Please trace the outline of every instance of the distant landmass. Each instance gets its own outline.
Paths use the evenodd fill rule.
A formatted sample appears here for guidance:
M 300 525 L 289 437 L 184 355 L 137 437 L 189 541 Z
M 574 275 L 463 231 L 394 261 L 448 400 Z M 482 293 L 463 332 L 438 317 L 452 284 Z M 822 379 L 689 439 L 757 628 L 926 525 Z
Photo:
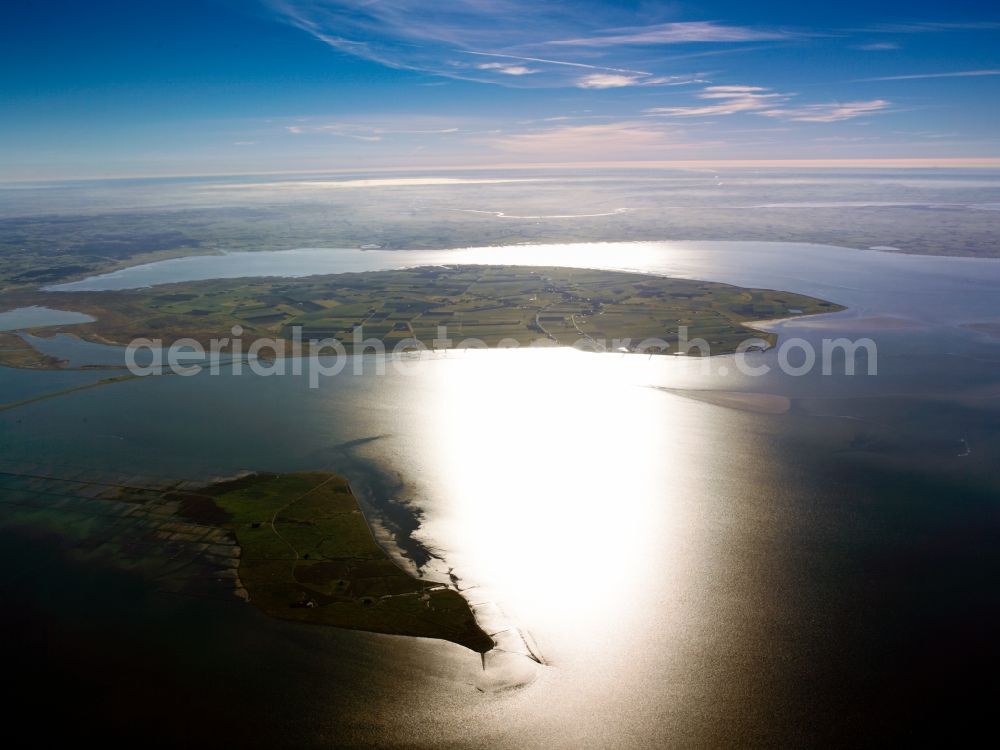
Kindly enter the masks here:
M 653 354 L 683 351 L 684 339 L 704 339 L 713 354 L 733 353 L 747 337 L 759 337 L 772 344 L 775 336 L 748 329 L 745 322 L 843 310 L 836 303 L 788 292 L 642 274 L 548 267 L 490 266 L 453 266 L 316 276 L 299 279 L 247 279 L 189 282 L 139 290 L 72 293 L 72 307 L 93 316 L 97 321 L 71 327 L 74 334 L 90 340 L 124 345 L 136 337 L 158 338 L 166 345 L 181 338 L 193 338 L 206 345 L 211 338 L 229 336 L 233 325 L 241 326 L 244 337 L 290 338 L 297 327 L 304 341 L 337 338 L 349 353 L 355 348 L 355 329 L 367 340 L 379 340 L 389 349 L 420 343 L 428 348 L 455 348 L 478 342 L 487 346 L 546 344 L 620 351 L 642 350 Z M 32 359 L 24 342 L 0 351 L 0 362 L 23 366 Z M 41 304 L 52 299 L 49 292 L 25 292 L 9 295 L 16 304 Z M 38 367 L 52 362 L 38 357 Z M 693 347 L 689 354 L 705 353 Z

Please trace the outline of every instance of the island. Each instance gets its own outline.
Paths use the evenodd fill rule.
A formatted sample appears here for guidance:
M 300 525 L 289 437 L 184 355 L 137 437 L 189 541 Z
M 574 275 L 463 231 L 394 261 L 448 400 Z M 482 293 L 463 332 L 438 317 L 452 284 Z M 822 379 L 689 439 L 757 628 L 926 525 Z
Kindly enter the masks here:
M 776 335 L 750 329 L 749 321 L 800 316 L 842 310 L 836 303 L 788 292 L 628 272 L 552 267 L 459 265 L 288 278 L 249 278 L 186 282 L 135 290 L 92 292 L 17 291 L 4 296 L 7 306 L 46 305 L 60 295 L 59 303 L 95 317 L 96 322 L 45 329 L 69 332 L 91 341 L 125 345 L 137 337 L 156 339 L 168 345 L 182 338 L 192 338 L 207 346 L 210 340 L 228 336 L 237 324 L 245 337 L 270 337 L 289 341 L 296 330 L 304 342 L 335 338 L 350 352 L 355 348 L 355 332 L 384 344 L 387 350 L 416 341 L 428 348 L 465 347 L 471 340 L 486 346 L 531 345 L 575 346 L 601 351 L 637 351 L 641 342 L 664 342 L 640 349 L 650 353 L 684 353 L 683 340 L 704 339 L 713 354 L 733 353 L 744 340 L 754 337 L 773 345 Z M 43 358 L 34 359 L 19 345 L 0 350 L 0 364 L 46 366 Z M 706 352 L 695 347 L 686 353 L 698 356 Z
M 399 567 L 376 542 L 346 478 L 326 471 L 277 475 L 261 473 L 213 484 L 194 490 L 171 490 L 164 495 L 167 502 L 177 502 L 177 515 L 192 521 L 217 525 L 233 533 L 239 548 L 238 585 L 253 604 L 272 617 L 381 633 L 427 637 L 451 641 L 482 654 L 494 648 L 494 641 L 480 628 L 466 599 L 451 586 L 418 578 Z

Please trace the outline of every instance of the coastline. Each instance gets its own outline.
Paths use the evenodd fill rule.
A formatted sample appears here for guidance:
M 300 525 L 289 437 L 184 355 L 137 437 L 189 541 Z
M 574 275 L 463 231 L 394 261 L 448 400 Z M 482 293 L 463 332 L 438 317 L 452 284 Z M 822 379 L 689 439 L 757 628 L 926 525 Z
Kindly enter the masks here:
M 603 351 L 667 354 L 687 351 L 685 341 L 701 339 L 698 355 L 735 353 L 761 317 L 788 312 L 805 315 L 843 310 L 843 305 L 793 291 L 695 279 L 685 275 L 561 266 L 464 263 L 451 265 L 302 276 L 292 285 L 280 278 L 268 277 L 175 282 L 144 290 L 75 291 L 74 307 L 97 320 L 67 327 L 58 325 L 30 329 L 35 334 L 67 334 L 94 344 L 123 343 L 140 337 L 150 348 L 169 346 L 178 341 L 196 342 L 203 352 L 222 336 L 246 334 L 270 345 L 247 351 L 262 362 L 286 359 L 289 344 L 293 355 L 318 352 L 335 338 L 341 354 L 367 350 L 374 340 L 386 351 L 551 345 Z M 21 305 L 51 302 L 50 291 L 13 297 Z M 386 303 L 388 291 L 406 291 L 406 302 Z
M 175 494 L 170 498 L 180 503 L 179 514 L 198 520 L 210 519 L 234 533 L 239 549 L 238 579 L 248 593 L 249 601 L 270 616 L 301 622 L 390 634 L 432 637 L 452 641 L 482 654 L 493 649 L 496 643 L 479 628 L 465 599 L 447 584 L 425 581 L 401 569 L 380 547 L 345 477 L 325 472 L 284 474 L 255 474 Z

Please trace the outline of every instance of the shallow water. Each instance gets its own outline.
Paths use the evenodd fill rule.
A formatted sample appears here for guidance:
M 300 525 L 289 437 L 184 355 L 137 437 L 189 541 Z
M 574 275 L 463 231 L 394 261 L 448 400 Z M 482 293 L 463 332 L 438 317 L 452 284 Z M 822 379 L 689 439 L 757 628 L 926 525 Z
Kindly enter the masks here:
M 29 306 L 0 312 L 0 331 L 10 331 L 60 325 L 81 324 L 95 321 L 94 317 L 81 313 L 36 306 Z
M 230 628 L 247 650 L 218 649 L 221 673 L 260 672 L 281 717 L 259 734 L 299 745 L 477 745 L 508 747 L 640 747 L 861 742 L 879 734 L 919 733 L 920 720 L 957 695 L 977 706 L 957 682 L 996 665 L 995 627 L 1000 614 L 996 460 L 1000 446 L 998 342 L 954 326 L 960 322 L 996 319 L 1000 263 L 931 259 L 807 246 L 652 243 L 642 246 L 581 246 L 571 256 L 584 265 L 616 265 L 807 292 L 853 305 L 846 314 L 824 317 L 879 342 L 878 376 L 785 376 L 775 368 L 763 378 L 703 371 L 699 361 L 548 350 L 440 353 L 390 366 L 386 376 L 344 374 L 311 389 L 305 377 L 212 376 L 145 378 L 0 412 L 0 449 L 6 461 L 28 465 L 58 456 L 69 467 L 166 476 L 210 476 L 244 469 L 344 471 L 364 492 L 374 518 L 406 500 L 421 513 L 416 537 L 438 556 L 428 575 L 457 574 L 472 600 L 528 632 L 547 662 L 519 691 L 481 694 L 478 658 L 451 644 L 288 627 L 259 620 L 250 607 L 209 605 L 182 634 L 155 637 L 182 655 L 198 637 L 225 643 Z M 785 414 L 755 414 L 698 400 L 704 388 L 782 394 L 792 404 Z M 548 263 L 568 249 L 557 247 L 470 251 L 462 256 Z M 778 325 L 782 333 L 817 341 L 825 330 L 804 320 Z M 170 674 L 182 685 L 202 670 L 179 663 Z M 885 316 L 905 317 L 918 325 L 886 329 Z M 237 697 L 221 696 L 219 711 L 238 713 Z M 754 360 L 774 364 L 775 351 Z

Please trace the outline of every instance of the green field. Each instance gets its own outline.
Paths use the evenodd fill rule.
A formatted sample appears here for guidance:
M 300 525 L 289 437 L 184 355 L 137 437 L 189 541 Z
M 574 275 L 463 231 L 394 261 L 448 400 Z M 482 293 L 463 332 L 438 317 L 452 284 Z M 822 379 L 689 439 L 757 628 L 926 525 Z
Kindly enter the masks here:
M 211 338 L 230 336 L 232 325 L 241 325 L 244 338 L 271 337 L 290 339 L 294 327 L 301 327 L 303 340 L 338 338 L 350 352 L 356 328 L 368 339 L 379 339 L 390 349 L 415 338 L 428 347 L 468 347 L 470 339 L 490 346 L 515 342 L 521 346 L 540 343 L 635 351 L 644 340 L 661 339 L 670 347 L 655 346 L 647 351 L 678 351 L 678 334 L 686 328 L 688 339 L 702 338 L 710 344 L 712 354 L 730 353 L 749 336 L 771 339 L 742 325 L 748 321 L 841 310 L 839 305 L 799 294 L 700 281 L 620 272 L 544 267 L 488 266 L 458 266 L 316 276 L 299 279 L 243 279 L 194 282 L 130 291 L 69 293 L 58 303 L 95 316 L 98 322 L 63 329 L 87 339 L 125 344 L 135 337 L 159 338 L 166 344 L 187 336 L 206 344 Z M 15 296 L 15 304 L 53 304 L 54 293 L 30 292 Z M 441 326 L 447 329 L 448 344 L 434 343 Z
M 318 472 L 282 475 L 256 475 L 186 493 L 172 493 L 168 499 L 181 501 L 181 513 L 194 520 L 219 524 L 234 531 L 240 550 L 238 574 L 251 602 L 272 617 L 384 633 L 447 639 L 483 654 L 494 646 L 493 641 L 479 628 L 465 599 L 453 588 L 414 577 L 397 566 L 377 544 L 346 480 L 336 475 Z

